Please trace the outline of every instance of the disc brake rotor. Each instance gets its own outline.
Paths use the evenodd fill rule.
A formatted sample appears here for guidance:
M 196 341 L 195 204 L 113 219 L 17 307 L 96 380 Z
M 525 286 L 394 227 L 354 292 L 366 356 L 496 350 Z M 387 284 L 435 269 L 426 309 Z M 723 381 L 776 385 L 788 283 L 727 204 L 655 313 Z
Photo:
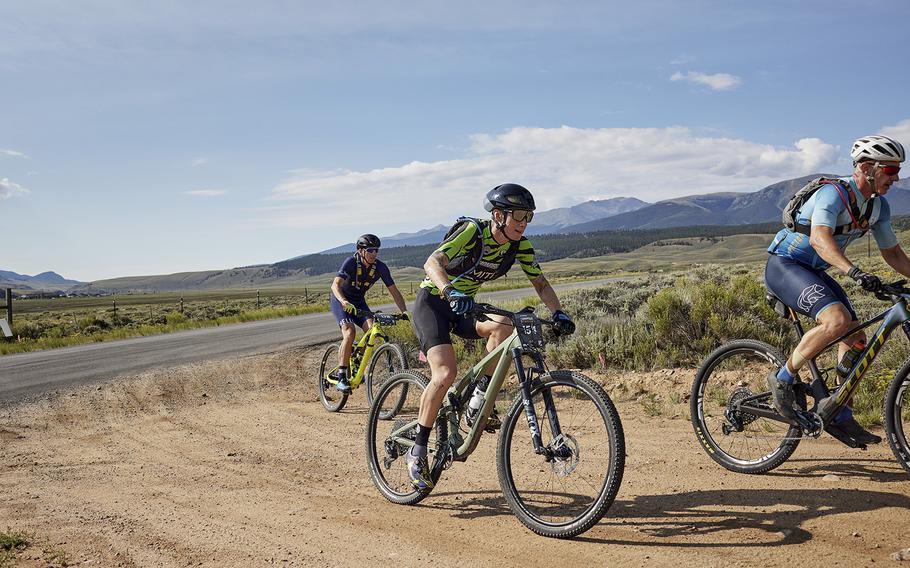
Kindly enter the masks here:
M 566 477 L 572 473 L 577 467 L 580 460 L 580 454 L 578 442 L 573 436 L 566 434 L 561 434 L 549 445 L 554 457 L 549 463 L 552 470 L 555 474 L 561 477 Z

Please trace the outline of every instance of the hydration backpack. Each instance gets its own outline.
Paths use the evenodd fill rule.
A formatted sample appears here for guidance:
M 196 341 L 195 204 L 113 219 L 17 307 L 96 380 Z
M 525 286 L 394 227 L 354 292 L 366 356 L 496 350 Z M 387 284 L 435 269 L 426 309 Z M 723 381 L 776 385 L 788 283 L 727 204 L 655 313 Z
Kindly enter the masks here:
M 855 194 L 843 180 L 837 179 L 829 179 L 821 177 L 811 180 L 797 192 L 784 208 L 782 214 L 782 221 L 786 228 L 792 231 L 810 235 L 811 229 L 810 225 L 797 222 L 797 216 L 800 210 L 814 193 L 825 185 L 834 185 L 842 201 L 846 206 L 851 218 L 851 223 L 838 226 L 834 229 L 834 235 L 839 235 L 854 229 L 860 229 L 864 235 L 869 228 L 869 220 L 872 215 L 876 194 L 867 201 L 865 211 L 861 213 L 857 205 Z
M 446 267 L 446 273 L 453 277 L 452 282 L 469 275 L 480 281 L 492 280 L 506 274 L 513 264 L 518 252 L 519 241 L 512 241 L 501 262 L 494 266 L 487 267 L 482 265 L 484 252 L 483 233 L 483 227 L 480 220 L 472 217 L 459 217 L 443 238 L 442 244 L 452 240 L 461 230 L 466 229 L 468 224 L 473 224 L 476 230 L 471 242 L 465 247 L 468 252 L 453 258 Z

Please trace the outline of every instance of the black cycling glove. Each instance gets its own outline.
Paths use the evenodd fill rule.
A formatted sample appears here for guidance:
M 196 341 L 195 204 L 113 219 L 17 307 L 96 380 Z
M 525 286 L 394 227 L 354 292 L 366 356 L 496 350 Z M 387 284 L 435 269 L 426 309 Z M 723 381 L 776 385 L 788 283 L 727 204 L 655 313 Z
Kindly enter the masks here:
M 855 266 L 848 271 L 848 276 L 858 282 L 863 289 L 870 292 L 878 292 L 882 287 L 882 283 L 878 276 L 863 271 Z
M 564 335 L 570 335 L 575 332 L 576 326 L 570 317 L 566 313 L 561 310 L 558 310 L 553 313 L 554 329 L 557 335 L 561 336 Z

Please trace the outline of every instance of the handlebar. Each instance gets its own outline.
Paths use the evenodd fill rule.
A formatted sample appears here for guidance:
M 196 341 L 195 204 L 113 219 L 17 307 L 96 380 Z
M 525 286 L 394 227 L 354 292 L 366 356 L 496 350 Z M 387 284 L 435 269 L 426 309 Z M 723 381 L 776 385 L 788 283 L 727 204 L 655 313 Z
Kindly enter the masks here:
M 371 318 L 374 319 L 382 325 L 393 325 L 400 321 L 409 321 L 409 317 L 405 313 L 389 314 L 378 311 L 356 309 L 352 315 L 359 317 Z
M 891 283 L 883 284 L 881 289 L 874 293 L 877 298 L 883 301 L 898 302 L 904 295 L 910 295 L 910 289 L 905 287 L 907 280 L 899 280 Z
M 533 314 L 535 309 L 532 307 L 527 307 L 517 312 L 513 312 L 490 304 L 482 303 L 476 303 L 471 312 L 480 322 L 488 319 L 487 315 L 499 315 L 507 317 L 511 320 L 518 314 Z M 555 321 L 541 318 L 534 313 L 535 317 L 543 324 L 553 326 Z

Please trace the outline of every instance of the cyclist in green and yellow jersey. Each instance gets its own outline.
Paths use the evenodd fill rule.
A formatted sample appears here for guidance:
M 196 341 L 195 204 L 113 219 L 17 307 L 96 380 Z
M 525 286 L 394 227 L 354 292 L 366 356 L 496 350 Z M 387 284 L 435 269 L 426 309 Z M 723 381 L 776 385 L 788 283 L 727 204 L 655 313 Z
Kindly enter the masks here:
M 523 235 L 534 214 L 535 205 L 532 193 L 518 184 L 502 184 L 486 194 L 485 209 L 491 213 L 491 220 L 464 219 L 429 257 L 424 266 L 427 275 L 416 297 L 412 314 L 412 320 L 422 349 L 427 357 L 431 372 L 431 382 L 421 398 L 418 420 L 418 433 L 414 445 L 407 456 L 411 481 L 417 488 L 424 489 L 432 487 L 427 458 L 427 446 L 432 425 L 439 411 L 444 396 L 456 377 L 457 365 L 450 333 L 469 339 L 486 339 L 486 349 L 491 351 L 514 332 L 510 322 L 493 316 L 487 321 L 478 322 L 473 315 L 474 297 L 484 282 L 504 276 L 517 260 L 543 302 L 552 312 L 557 332 L 565 335 L 574 332 L 575 324 L 561 309 L 560 301 L 535 260 L 533 245 Z M 476 392 L 484 392 L 496 365 L 493 360 L 478 384 Z M 487 422 L 487 429 L 495 429 L 501 424 L 494 413 Z M 469 408 L 466 419 L 472 424 L 478 406 L 474 412 Z

